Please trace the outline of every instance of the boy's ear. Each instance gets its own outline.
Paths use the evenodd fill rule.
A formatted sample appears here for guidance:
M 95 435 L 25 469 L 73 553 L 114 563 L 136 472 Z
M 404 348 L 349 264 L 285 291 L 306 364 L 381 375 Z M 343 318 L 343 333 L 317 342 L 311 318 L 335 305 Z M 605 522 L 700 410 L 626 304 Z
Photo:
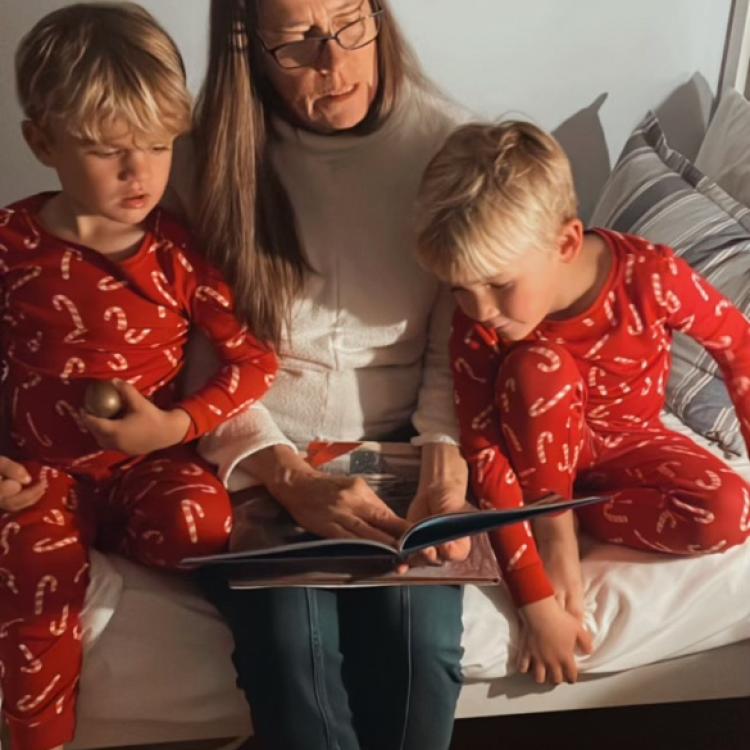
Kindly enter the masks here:
M 576 259 L 580 253 L 583 244 L 584 230 L 583 222 L 579 219 L 575 218 L 564 223 L 560 231 L 558 239 L 558 245 L 561 262 L 569 263 Z
M 27 144 L 38 160 L 47 167 L 54 167 L 50 136 L 37 124 L 30 120 L 24 120 L 21 125 L 22 133 Z

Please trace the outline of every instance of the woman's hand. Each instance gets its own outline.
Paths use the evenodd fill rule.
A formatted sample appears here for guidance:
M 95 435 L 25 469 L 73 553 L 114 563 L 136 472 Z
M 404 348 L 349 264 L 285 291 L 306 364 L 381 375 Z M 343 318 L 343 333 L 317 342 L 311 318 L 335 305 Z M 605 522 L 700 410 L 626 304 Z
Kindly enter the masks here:
M 41 480 L 31 485 L 31 478 L 24 467 L 20 464 L 4 456 L 0 456 L 0 511 L 15 512 L 35 504 L 43 495 L 46 485 Z
M 361 477 L 332 475 L 316 471 L 289 448 L 277 445 L 260 451 L 244 460 L 242 466 L 262 482 L 276 499 L 292 516 L 299 525 L 317 535 L 329 538 L 364 538 L 393 545 L 409 526 L 408 522 L 397 515 L 385 504 Z
M 420 480 L 416 495 L 409 509 L 407 518 L 412 524 L 428 516 L 472 510 L 473 506 L 466 502 L 468 474 L 466 465 L 457 446 L 446 444 L 426 444 L 422 449 Z M 461 561 L 468 557 L 471 547 L 471 539 L 467 537 L 424 550 L 420 553 L 422 558 L 433 564 L 437 564 L 442 561 Z
M 520 673 L 531 673 L 538 684 L 542 684 L 546 681 L 552 684 L 559 684 L 564 680 L 573 684 L 578 678 L 578 667 L 575 660 L 575 652 L 577 648 L 587 655 L 593 651 L 593 640 L 591 636 L 576 617 L 562 609 L 554 597 L 548 597 L 521 607 L 520 612 L 524 627 L 522 633 L 517 666 Z
M 81 411 L 81 419 L 100 447 L 106 450 L 113 450 L 132 455 L 143 455 L 175 445 L 181 442 L 189 429 L 191 421 L 187 412 L 178 408 L 167 411 L 160 409 L 130 384 L 120 380 L 112 380 L 119 392 L 124 406 L 124 416 L 114 419 L 96 417 L 85 411 Z

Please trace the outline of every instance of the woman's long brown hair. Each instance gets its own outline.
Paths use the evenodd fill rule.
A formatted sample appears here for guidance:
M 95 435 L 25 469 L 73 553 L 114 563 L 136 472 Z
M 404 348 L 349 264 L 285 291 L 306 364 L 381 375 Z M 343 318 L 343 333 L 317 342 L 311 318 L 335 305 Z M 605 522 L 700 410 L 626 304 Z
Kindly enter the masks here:
M 278 346 L 291 316 L 292 305 L 301 292 L 308 273 L 313 272 L 299 236 L 291 202 L 271 164 L 268 147 L 270 115 L 279 108 L 272 89 L 263 76 L 262 50 L 254 32 L 257 27 L 257 2 L 270 0 L 212 0 L 210 12 L 210 38 L 208 71 L 197 103 L 195 124 L 197 216 L 195 230 L 208 259 L 222 270 L 235 292 L 238 311 L 256 336 Z M 392 111 L 404 80 L 424 80 L 385 0 L 378 0 L 377 5 L 386 11 L 378 41 L 379 92 L 366 120 L 353 132 L 364 133 L 377 128 Z

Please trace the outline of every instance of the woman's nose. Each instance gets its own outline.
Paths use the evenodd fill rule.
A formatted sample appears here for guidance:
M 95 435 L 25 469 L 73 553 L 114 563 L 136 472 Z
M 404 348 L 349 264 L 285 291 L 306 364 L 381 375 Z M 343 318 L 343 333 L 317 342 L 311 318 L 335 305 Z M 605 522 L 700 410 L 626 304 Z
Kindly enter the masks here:
M 319 54 L 316 66 L 319 72 L 324 74 L 329 73 L 340 67 L 344 56 L 348 53 L 338 43 L 336 40 L 331 38 L 324 42 Z

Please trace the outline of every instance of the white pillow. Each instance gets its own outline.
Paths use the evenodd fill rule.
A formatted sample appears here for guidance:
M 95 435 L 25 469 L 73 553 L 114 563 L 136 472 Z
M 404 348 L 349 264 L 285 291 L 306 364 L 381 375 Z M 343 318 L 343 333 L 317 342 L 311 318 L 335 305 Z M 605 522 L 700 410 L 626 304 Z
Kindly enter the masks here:
M 729 89 L 723 95 L 709 126 L 694 165 L 741 203 L 750 207 L 750 102 L 735 90 Z

